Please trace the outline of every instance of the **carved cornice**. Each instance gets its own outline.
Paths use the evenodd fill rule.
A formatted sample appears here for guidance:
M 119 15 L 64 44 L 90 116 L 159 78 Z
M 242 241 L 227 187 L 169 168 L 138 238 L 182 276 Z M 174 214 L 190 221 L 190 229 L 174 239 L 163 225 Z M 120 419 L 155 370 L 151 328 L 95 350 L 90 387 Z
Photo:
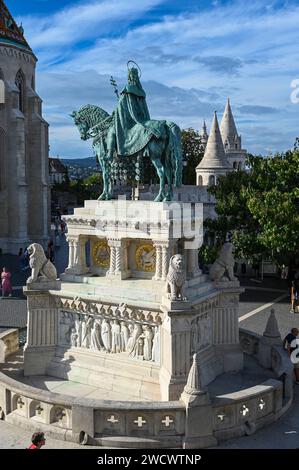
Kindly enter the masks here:
M 16 58 L 25 62 L 28 64 L 29 63 L 34 64 L 35 62 L 33 58 L 32 53 L 28 52 L 22 51 L 16 47 L 13 47 L 13 45 L 8 46 L 10 47 L 0 47 L 0 56 L 4 56 L 14 58 Z
M 83 300 L 81 299 L 72 299 L 56 297 L 56 306 L 62 310 L 74 313 L 105 317 L 109 319 L 128 320 L 138 321 L 142 323 L 147 323 L 153 326 L 162 324 L 163 317 L 162 311 L 155 311 L 142 309 L 131 306 L 122 306 L 110 304 L 106 304 Z
M 132 229 L 140 231 L 140 232 L 149 234 L 152 230 L 154 232 L 158 230 L 167 231 L 171 225 L 171 221 L 163 222 L 151 222 L 122 219 L 118 220 L 112 219 L 104 219 L 102 218 L 97 220 L 88 218 L 80 217 L 67 216 L 61 218 L 70 226 L 76 225 L 85 226 L 95 227 L 104 231 L 108 231 L 115 228 L 124 229 Z

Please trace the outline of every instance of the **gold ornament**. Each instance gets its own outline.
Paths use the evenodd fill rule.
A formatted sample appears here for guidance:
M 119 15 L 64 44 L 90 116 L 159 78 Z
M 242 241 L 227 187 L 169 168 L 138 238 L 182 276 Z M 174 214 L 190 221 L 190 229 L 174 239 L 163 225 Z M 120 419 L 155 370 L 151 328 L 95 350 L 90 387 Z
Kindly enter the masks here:
M 92 252 L 92 256 L 94 265 L 103 268 L 108 268 L 110 264 L 110 249 L 107 240 L 100 240 L 93 245 Z
M 136 265 L 138 270 L 149 272 L 155 272 L 156 260 L 156 252 L 155 247 L 151 244 L 147 243 L 149 244 L 143 244 L 141 245 L 136 249 L 135 258 Z

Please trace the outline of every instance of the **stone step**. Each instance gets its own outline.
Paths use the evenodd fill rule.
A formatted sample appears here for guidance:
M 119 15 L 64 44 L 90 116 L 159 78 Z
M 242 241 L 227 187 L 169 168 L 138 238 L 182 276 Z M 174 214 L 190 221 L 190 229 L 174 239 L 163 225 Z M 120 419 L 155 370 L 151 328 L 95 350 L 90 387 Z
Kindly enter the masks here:
M 160 400 L 160 389 L 158 371 L 144 363 L 139 364 L 135 361 L 130 362 L 130 368 L 127 366 L 129 361 L 123 361 L 119 358 L 114 360 L 109 359 L 108 357 L 99 363 L 90 353 L 89 358 L 74 352 L 72 350 L 61 357 L 55 356 L 50 363 L 47 369 L 47 374 L 55 377 L 101 388 L 106 390 L 115 392 L 136 397 L 141 400 Z M 112 355 L 116 357 L 121 355 Z

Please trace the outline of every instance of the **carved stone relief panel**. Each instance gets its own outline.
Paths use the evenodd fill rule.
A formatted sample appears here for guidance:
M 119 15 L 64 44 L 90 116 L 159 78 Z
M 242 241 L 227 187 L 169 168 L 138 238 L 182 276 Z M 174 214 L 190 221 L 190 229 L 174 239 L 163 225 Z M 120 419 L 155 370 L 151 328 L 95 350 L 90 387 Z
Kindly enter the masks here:
M 212 325 L 211 314 L 209 311 L 198 316 L 192 320 L 191 325 L 191 342 L 190 340 L 191 354 L 196 353 L 212 345 Z
M 103 305 L 79 301 L 62 299 L 63 306 L 59 313 L 59 345 L 66 347 L 86 348 L 95 351 L 101 351 L 107 353 L 125 353 L 130 358 L 148 361 L 160 362 L 160 325 L 162 321 L 159 312 L 147 311 L 129 308 L 124 305 Z

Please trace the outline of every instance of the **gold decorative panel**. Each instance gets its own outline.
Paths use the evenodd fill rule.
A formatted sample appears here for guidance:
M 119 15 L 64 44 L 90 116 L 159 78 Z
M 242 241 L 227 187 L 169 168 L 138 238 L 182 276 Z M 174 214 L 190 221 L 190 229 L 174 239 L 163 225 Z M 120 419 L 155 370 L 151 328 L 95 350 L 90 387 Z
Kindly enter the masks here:
M 92 254 L 93 264 L 96 266 L 103 268 L 108 268 L 110 264 L 110 249 L 108 245 L 107 240 L 98 240 L 100 241 L 93 243 Z
M 135 257 L 136 266 L 138 270 L 148 272 L 155 272 L 156 260 L 156 252 L 155 248 L 152 244 L 148 243 L 144 243 L 144 244 L 138 246 L 136 250 Z

